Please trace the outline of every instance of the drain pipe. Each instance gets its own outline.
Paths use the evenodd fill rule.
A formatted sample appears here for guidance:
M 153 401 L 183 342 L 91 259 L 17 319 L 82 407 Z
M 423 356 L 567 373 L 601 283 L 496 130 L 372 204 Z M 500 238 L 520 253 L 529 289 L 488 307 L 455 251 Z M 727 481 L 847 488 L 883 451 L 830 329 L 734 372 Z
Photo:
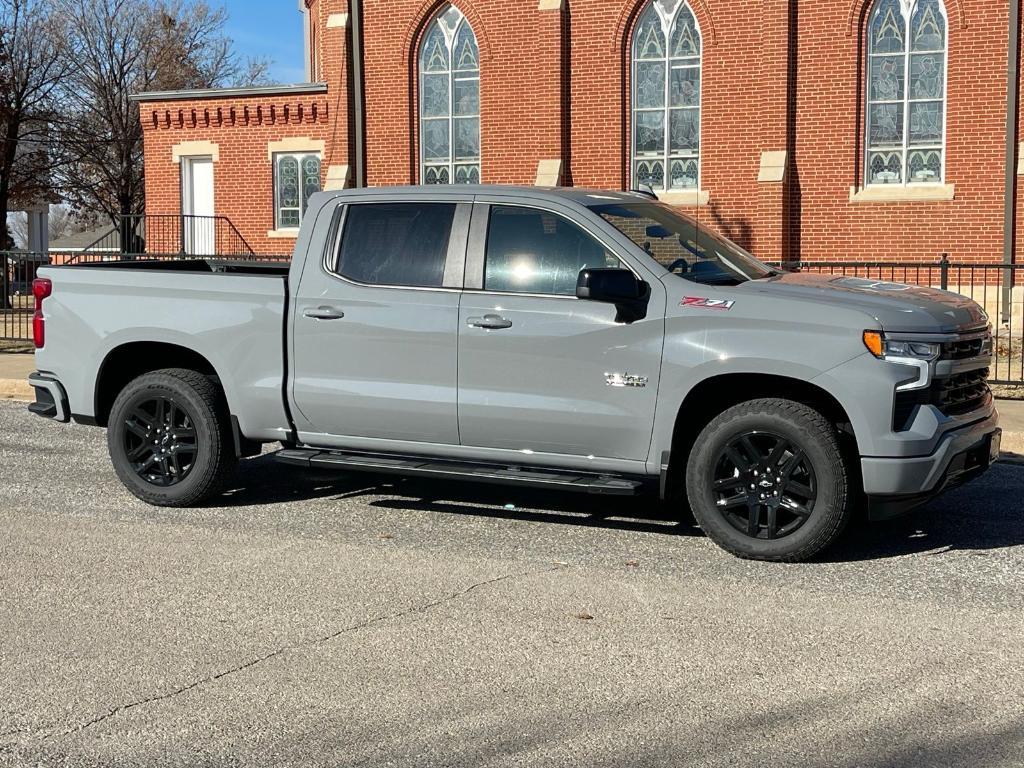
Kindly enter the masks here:
M 353 133 L 355 173 L 354 187 L 366 187 L 365 151 L 364 90 L 363 63 L 362 8 L 362 0 L 350 0 L 351 27 L 352 43 L 351 47 L 352 57 L 353 107 Z
M 1010 0 L 1008 40 L 1007 83 L 1006 147 L 1003 263 L 1009 266 L 1015 262 L 1017 170 L 1019 90 L 1020 64 L 1020 10 L 1021 0 Z M 1002 281 L 1001 319 L 1003 323 L 1009 322 L 1012 310 L 1013 269 L 1005 269 Z

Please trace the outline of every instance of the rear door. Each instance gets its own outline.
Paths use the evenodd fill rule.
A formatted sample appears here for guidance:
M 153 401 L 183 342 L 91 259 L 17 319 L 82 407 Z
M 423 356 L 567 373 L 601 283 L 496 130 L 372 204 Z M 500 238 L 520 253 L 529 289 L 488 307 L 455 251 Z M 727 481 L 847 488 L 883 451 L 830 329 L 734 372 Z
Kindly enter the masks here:
M 401 443 L 457 444 L 457 344 L 458 310 L 471 198 L 435 194 L 419 199 L 343 198 L 347 203 L 322 211 L 315 226 L 327 215 L 330 229 L 322 254 L 317 254 L 315 237 L 295 293 L 292 342 L 292 395 L 301 439 L 316 444 L 372 448 L 406 448 Z
M 459 417 L 462 445 L 515 453 L 526 462 L 564 464 L 557 456 L 573 457 L 573 464 L 603 459 L 646 461 L 649 452 L 659 380 L 664 332 L 665 297 L 663 284 L 608 246 L 609 239 L 590 230 L 597 225 L 569 209 L 549 203 L 542 206 L 495 198 L 475 204 L 467 265 L 467 287 L 461 303 L 459 327 Z M 575 286 L 581 268 L 627 266 L 652 286 L 647 318 L 629 324 L 617 322 L 616 306 L 575 298 Z

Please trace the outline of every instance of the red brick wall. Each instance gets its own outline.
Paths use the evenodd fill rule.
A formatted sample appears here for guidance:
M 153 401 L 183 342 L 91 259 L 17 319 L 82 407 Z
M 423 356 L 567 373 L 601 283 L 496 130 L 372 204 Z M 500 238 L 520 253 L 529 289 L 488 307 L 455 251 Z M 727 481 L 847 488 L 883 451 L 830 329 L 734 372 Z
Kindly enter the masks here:
M 945 0 L 950 20 L 946 180 L 957 188 L 955 201 L 851 204 L 849 190 L 863 179 L 863 34 L 866 0 L 690 0 L 703 35 L 702 188 L 710 192 L 710 205 L 688 210 L 766 258 L 934 260 L 942 251 L 959 260 L 1000 261 L 1002 254 L 1006 33 L 1010 0 Z M 485 183 L 533 183 L 539 159 L 562 158 L 565 178 L 576 185 L 619 189 L 629 185 L 629 35 L 643 0 L 568 0 L 565 11 L 538 10 L 538 0 L 455 0 L 477 34 L 481 54 L 482 176 Z M 347 0 L 312 0 L 318 73 L 329 86 L 328 96 L 292 100 L 320 107 L 316 117 L 247 125 L 193 122 L 189 110 L 215 102 L 145 104 L 148 208 L 152 211 L 178 207 L 177 167 L 170 164 L 170 145 L 187 138 L 221 142 L 217 203 L 250 236 L 270 228 L 272 212 L 266 141 L 301 134 L 328 141 L 328 163 L 352 164 L 346 30 L 326 28 L 329 14 L 349 12 Z M 416 55 L 423 27 L 444 3 L 439 0 L 364 0 L 367 178 L 370 186 L 418 182 Z M 789 167 L 784 184 L 761 184 L 757 181 L 761 152 L 789 150 Z M 176 111 L 185 105 L 185 121 L 173 117 L 170 128 L 150 126 L 149 112 Z
M 227 216 L 256 252 L 267 254 L 290 253 L 295 245 L 291 239 L 268 239 L 267 232 L 274 229 L 273 172 L 268 150 L 269 142 L 300 136 L 323 141 L 329 140 L 332 120 L 327 95 L 317 94 L 286 97 L 254 97 L 184 101 L 146 102 L 141 105 L 145 139 L 146 209 L 148 214 L 181 213 L 181 167 L 172 160 L 173 147 L 184 141 L 209 141 L 218 144 L 219 160 L 214 164 L 215 208 L 217 215 Z M 322 167 L 326 175 L 327 162 Z

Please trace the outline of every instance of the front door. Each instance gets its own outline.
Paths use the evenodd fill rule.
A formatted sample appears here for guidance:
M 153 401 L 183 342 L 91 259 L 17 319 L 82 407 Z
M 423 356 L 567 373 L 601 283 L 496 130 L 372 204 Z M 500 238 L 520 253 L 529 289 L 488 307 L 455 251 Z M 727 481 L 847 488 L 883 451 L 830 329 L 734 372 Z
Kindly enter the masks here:
M 477 204 L 473 229 L 486 226 L 486 237 L 471 237 L 484 254 L 469 253 L 468 283 L 474 263 L 482 270 L 481 290 L 465 292 L 461 303 L 459 329 L 459 420 L 462 445 L 516 452 L 527 461 L 544 464 L 544 454 L 644 462 L 648 458 L 657 396 L 664 331 L 664 292 L 660 281 L 650 280 L 652 295 L 646 318 L 629 324 L 618 322 L 615 306 L 575 298 L 576 277 L 584 267 L 624 266 L 621 261 L 604 243 L 566 215 L 533 207 Z
M 182 202 L 184 247 L 187 254 L 209 256 L 216 255 L 215 230 L 214 179 L 213 169 L 214 165 L 211 157 L 188 157 L 183 159 L 183 176 Z
M 313 255 L 319 248 L 314 241 L 296 290 L 292 339 L 294 415 L 302 440 L 320 445 L 383 450 L 423 450 L 410 444 L 458 445 L 457 412 L 457 340 L 458 308 L 470 207 L 456 199 L 450 202 L 353 202 L 334 211 L 332 235 L 325 260 Z M 326 229 L 318 218 L 314 232 Z M 332 212 L 325 209 L 319 216 L 330 217 Z

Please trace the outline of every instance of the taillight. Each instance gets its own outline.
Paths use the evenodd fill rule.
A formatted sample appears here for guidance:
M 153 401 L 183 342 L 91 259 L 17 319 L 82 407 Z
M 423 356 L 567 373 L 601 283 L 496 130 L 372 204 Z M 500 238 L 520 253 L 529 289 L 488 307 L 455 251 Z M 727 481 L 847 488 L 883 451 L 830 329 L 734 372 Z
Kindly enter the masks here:
M 33 282 L 33 294 L 35 301 L 35 310 L 33 318 L 33 336 L 34 344 L 37 349 L 43 348 L 45 341 L 45 322 L 42 310 L 42 301 L 52 294 L 52 281 L 47 278 L 36 278 Z

